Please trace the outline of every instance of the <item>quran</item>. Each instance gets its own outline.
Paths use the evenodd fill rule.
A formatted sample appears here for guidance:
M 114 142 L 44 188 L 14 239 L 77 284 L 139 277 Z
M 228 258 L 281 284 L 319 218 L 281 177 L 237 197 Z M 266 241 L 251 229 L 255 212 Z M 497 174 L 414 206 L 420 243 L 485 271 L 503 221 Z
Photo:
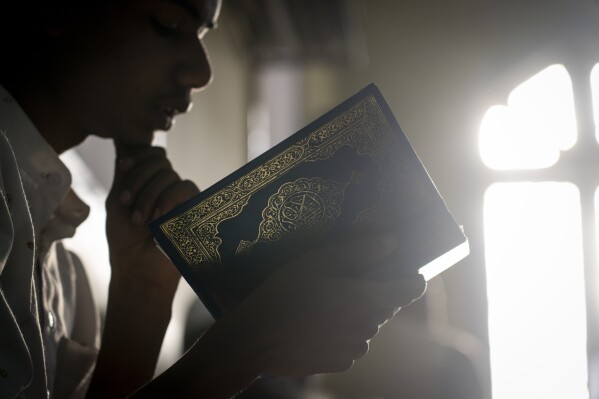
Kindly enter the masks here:
M 275 269 L 311 248 L 335 244 L 352 232 L 367 234 L 392 231 L 399 239 L 399 247 L 383 265 L 372 265 L 371 272 L 366 268 L 363 278 L 383 278 L 404 273 L 421 273 L 428 280 L 468 255 L 469 250 L 467 238 L 453 217 L 376 86 L 371 84 L 318 119 L 193 198 L 149 224 L 158 246 L 172 261 L 214 317 L 218 318 L 238 304 Z

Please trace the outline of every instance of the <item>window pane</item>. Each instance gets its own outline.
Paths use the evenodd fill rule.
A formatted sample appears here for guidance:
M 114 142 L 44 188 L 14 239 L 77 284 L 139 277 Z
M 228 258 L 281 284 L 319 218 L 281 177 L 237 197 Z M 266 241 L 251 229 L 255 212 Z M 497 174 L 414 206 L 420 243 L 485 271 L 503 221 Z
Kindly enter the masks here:
M 502 183 L 492 185 L 485 194 L 484 213 L 485 242 L 489 307 L 489 329 L 493 398 L 498 399 L 581 399 L 589 397 L 587 386 L 586 327 L 581 215 L 579 192 L 575 185 L 568 183 L 543 182 L 539 183 Z
M 490 108 L 485 115 L 481 124 L 479 145 L 482 160 L 489 167 L 495 169 L 537 169 L 551 166 L 559 160 L 560 152 L 571 148 L 575 143 L 577 138 L 572 85 L 568 72 L 563 65 L 553 65 L 535 75 L 514 89 L 508 97 L 507 106 L 499 105 Z
M 591 85 L 593 102 L 593 106 L 595 126 L 595 131 L 596 139 L 599 143 L 599 64 L 596 64 L 593 68 L 591 72 Z

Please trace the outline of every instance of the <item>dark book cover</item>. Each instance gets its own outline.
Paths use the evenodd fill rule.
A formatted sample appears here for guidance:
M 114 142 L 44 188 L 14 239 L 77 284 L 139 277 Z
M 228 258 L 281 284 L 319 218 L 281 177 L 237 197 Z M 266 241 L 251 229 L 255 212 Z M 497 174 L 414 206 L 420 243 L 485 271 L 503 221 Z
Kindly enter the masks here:
M 352 234 L 376 234 L 382 231 L 395 233 L 400 239 L 399 248 L 384 265 L 372 265 L 372 269 L 364 271 L 363 278 L 386 278 L 396 274 L 421 272 L 427 280 L 454 264 L 468 254 L 468 241 L 452 216 L 376 86 L 371 84 L 309 125 L 169 213 L 151 222 L 150 227 L 160 248 L 169 257 L 215 318 L 236 306 L 271 272 L 292 258 L 311 248 L 332 245 Z

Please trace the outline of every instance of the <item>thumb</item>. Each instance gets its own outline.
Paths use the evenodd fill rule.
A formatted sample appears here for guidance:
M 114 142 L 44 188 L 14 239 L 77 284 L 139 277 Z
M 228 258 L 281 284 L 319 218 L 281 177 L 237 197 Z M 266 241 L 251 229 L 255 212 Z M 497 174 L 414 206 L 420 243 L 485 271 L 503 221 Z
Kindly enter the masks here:
M 319 248 L 311 250 L 298 259 L 298 263 L 302 263 L 307 267 L 324 274 L 331 275 L 348 275 L 362 270 L 366 270 L 377 264 L 388 257 L 396 250 L 399 245 L 399 239 L 396 235 L 382 234 L 362 237 L 353 237 L 348 240 L 329 247 Z

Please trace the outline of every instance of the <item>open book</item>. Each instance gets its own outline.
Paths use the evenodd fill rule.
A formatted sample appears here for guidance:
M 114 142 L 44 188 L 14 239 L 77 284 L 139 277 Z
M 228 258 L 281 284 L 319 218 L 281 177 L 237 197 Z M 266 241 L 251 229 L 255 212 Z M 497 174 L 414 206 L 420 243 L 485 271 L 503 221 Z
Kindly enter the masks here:
M 468 241 L 452 216 L 376 86 L 371 84 L 312 123 L 171 212 L 151 222 L 150 227 L 160 248 L 169 257 L 216 319 L 242 301 L 268 274 L 292 258 L 313 247 L 331 245 L 353 234 L 374 234 L 391 231 L 400 237 L 399 249 L 382 265 L 372 265 L 371 275 L 367 269 L 362 278 L 376 278 L 419 272 L 429 279 L 459 261 L 469 253 Z

